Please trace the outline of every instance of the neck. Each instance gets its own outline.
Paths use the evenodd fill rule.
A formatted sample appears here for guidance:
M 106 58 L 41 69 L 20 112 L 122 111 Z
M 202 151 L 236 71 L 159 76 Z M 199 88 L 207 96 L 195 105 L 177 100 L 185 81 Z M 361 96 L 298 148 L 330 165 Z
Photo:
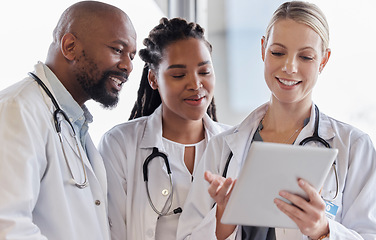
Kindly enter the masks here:
M 306 103 L 285 104 L 277 103 L 271 101 L 270 105 L 265 115 L 263 120 L 264 126 L 271 130 L 278 132 L 294 129 L 304 125 L 304 120 L 310 116 L 312 102 Z
M 202 119 L 198 120 L 188 120 L 182 119 L 178 120 L 169 118 L 162 117 L 162 129 L 163 129 L 162 133 L 163 137 L 164 137 L 172 141 L 184 144 L 193 144 L 199 142 L 205 138 L 205 134 L 204 127 Z
M 58 79 L 71 95 L 76 102 L 81 106 L 86 102 L 89 98 L 85 92 L 84 92 L 79 84 L 75 79 L 75 78 L 76 77 L 71 74 L 72 70 L 68 66 L 64 64 L 60 64 L 60 62 L 55 59 L 52 59 L 52 61 L 50 57 L 46 59 L 46 63 L 45 63 L 56 76 Z
M 286 143 L 290 144 L 294 142 L 297 137 L 304 126 L 304 120 L 310 116 L 311 102 L 309 105 L 305 104 L 276 104 L 271 101 L 270 105 L 262 121 L 263 128 L 260 132 L 262 139 L 266 142 L 271 142 Z

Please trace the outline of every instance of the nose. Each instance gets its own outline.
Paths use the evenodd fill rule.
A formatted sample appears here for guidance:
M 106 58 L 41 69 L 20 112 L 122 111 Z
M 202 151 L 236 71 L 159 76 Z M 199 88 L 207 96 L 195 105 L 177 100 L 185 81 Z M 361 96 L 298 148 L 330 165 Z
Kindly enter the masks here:
M 197 90 L 203 87 L 203 85 L 200 78 L 197 74 L 192 74 L 190 78 L 189 79 L 188 88 L 191 90 Z
M 118 68 L 123 71 L 129 74 L 131 73 L 133 69 L 133 65 L 132 60 L 129 55 L 125 55 L 123 56 L 122 56 L 118 64 Z
M 282 68 L 282 71 L 286 72 L 288 74 L 292 74 L 297 72 L 297 61 L 295 57 L 289 57 L 291 58 L 286 58 L 286 60 Z

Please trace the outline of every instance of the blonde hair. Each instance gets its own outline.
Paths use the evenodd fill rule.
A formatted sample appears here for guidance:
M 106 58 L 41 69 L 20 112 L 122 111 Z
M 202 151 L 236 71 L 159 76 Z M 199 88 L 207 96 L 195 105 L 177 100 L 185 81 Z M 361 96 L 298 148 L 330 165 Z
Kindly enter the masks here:
M 310 27 L 321 37 L 322 41 L 322 49 L 324 53 L 329 46 L 329 26 L 327 22 L 326 18 L 323 12 L 315 5 L 311 3 L 299 1 L 293 1 L 289 2 L 286 2 L 279 6 L 279 7 L 274 13 L 271 20 L 268 25 L 266 30 L 265 39 L 265 47 L 268 41 L 271 29 L 277 21 L 285 19 L 290 19 L 295 21 L 306 25 Z

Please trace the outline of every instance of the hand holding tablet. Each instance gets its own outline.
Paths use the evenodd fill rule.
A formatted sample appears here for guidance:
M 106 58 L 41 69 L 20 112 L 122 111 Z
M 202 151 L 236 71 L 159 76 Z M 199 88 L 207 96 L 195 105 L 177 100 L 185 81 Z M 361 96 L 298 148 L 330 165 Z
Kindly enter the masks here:
M 253 142 L 251 146 L 243 166 L 226 207 L 225 211 L 221 220 L 224 224 L 231 224 L 255 226 L 262 226 L 288 228 L 297 228 L 296 224 L 286 215 L 277 208 L 274 202 L 275 197 L 287 201 L 279 196 L 280 190 L 285 190 L 291 193 L 307 198 L 306 194 L 298 185 L 298 179 L 303 178 L 314 187 L 317 191 L 321 188 L 328 173 L 337 155 L 338 149 L 321 148 L 309 146 L 299 146 L 283 144 L 260 142 Z

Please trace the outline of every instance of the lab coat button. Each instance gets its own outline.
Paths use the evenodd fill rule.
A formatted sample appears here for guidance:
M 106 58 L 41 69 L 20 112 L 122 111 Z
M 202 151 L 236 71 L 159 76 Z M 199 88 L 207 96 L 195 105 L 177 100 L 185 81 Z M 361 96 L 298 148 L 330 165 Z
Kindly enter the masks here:
M 165 196 L 166 196 L 170 193 L 169 192 L 167 189 L 163 189 L 162 191 L 162 195 Z
M 154 237 L 154 231 L 152 229 L 148 229 L 146 233 L 147 237 L 152 238 Z
M 96 200 L 95 203 L 95 205 L 99 206 L 101 203 L 101 201 L 100 200 Z

